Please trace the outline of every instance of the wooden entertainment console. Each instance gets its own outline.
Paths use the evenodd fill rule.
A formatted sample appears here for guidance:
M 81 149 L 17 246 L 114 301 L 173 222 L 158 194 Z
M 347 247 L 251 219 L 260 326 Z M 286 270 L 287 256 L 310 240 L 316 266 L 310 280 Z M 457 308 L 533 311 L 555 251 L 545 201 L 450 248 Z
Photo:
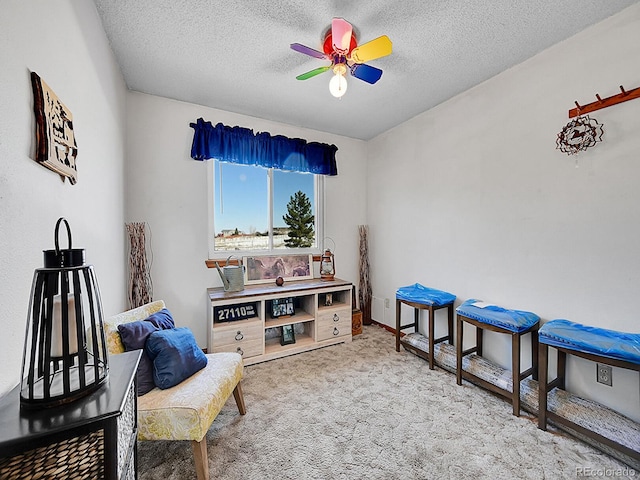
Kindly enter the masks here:
M 226 292 L 221 288 L 211 288 L 207 290 L 210 302 L 208 329 L 208 353 L 233 351 L 242 354 L 245 366 L 344 342 L 352 342 L 352 283 L 338 279 L 330 280 L 313 279 L 298 281 L 287 281 L 282 287 L 272 283 L 246 286 L 244 290 L 236 292 Z M 274 312 L 273 300 L 293 299 L 294 314 L 287 314 L 287 309 Z M 292 326 L 296 343 L 281 344 L 282 326 Z

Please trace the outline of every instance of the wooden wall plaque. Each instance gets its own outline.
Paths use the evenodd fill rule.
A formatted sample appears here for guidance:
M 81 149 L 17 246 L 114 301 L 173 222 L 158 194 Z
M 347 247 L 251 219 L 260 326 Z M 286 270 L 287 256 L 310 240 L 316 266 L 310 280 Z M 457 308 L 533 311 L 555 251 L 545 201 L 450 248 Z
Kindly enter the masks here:
M 36 121 L 36 161 L 60 175 L 62 179 L 68 178 L 71 184 L 76 184 L 77 180 L 76 158 L 77 154 L 77 147 L 73 127 L 73 118 L 71 112 L 59 99 L 51 89 L 35 72 L 31 72 L 32 85 L 34 96 L 34 110 Z

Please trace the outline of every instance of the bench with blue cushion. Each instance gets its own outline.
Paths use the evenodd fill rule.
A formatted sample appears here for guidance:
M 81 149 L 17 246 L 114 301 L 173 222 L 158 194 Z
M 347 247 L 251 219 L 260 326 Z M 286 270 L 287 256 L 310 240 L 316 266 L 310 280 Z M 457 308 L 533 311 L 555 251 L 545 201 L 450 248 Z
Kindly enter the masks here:
M 415 283 L 416 284 L 400 287 L 396 293 L 396 351 L 400 351 L 401 343 L 406 348 L 419 356 L 428 360 L 430 369 L 434 370 L 434 345 L 448 340 L 449 345 L 453 343 L 453 306 L 456 296 L 448 292 L 431 288 Z M 401 331 L 412 327 L 415 332 L 419 331 L 420 310 L 428 310 L 428 351 L 418 348 L 414 344 L 401 341 Z M 445 308 L 448 310 L 447 335 L 435 339 L 435 311 Z M 414 320 L 411 324 L 401 325 L 401 309 L 402 303 L 414 308 Z
M 471 299 L 466 301 L 457 308 L 456 371 L 456 383 L 461 386 L 463 378 L 505 397 L 511 400 L 513 408 L 513 414 L 518 417 L 520 413 L 520 381 L 531 375 L 533 379 L 537 379 L 538 352 L 537 333 L 540 317 L 534 313 L 525 311 L 509 309 L 486 303 L 476 299 Z M 511 335 L 512 341 L 512 377 L 511 392 L 506 388 L 502 388 L 462 369 L 463 357 L 472 353 L 482 356 L 483 352 L 483 334 L 485 330 Z M 521 337 L 527 333 L 531 333 L 532 359 L 530 368 L 520 372 Z M 476 327 L 476 346 L 463 351 L 463 339 L 464 323 L 468 323 Z
M 546 430 L 548 420 L 573 429 L 584 435 L 619 451 L 640 462 L 640 452 L 639 452 L 620 442 L 590 430 L 547 409 L 548 393 L 556 387 L 565 390 L 566 362 L 567 353 L 596 362 L 640 372 L 640 334 L 627 333 L 596 327 L 584 325 L 563 319 L 546 322 L 539 330 L 539 353 L 540 367 L 538 425 L 540 429 Z M 557 351 L 557 370 L 556 377 L 552 382 L 548 382 L 548 355 L 549 347 L 554 347 Z

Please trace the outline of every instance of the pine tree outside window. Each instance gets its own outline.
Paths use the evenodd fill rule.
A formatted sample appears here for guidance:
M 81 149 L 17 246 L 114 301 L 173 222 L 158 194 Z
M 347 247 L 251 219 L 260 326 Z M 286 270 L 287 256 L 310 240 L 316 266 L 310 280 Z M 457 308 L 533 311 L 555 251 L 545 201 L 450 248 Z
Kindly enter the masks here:
M 209 190 L 210 194 L 209 223 L 209 258 L 219 258 L 225 254 L 241 256 L 254 254 L 261 255 L 295 253 L 319 253 L 322 236 L 322 195 L 323 175 L 317 175 L 215 161 L 209 162 Z
M 315 237 L 314 220 L 315 218 L 310 201 L 305 193 L 299 190 L 292 196 L 287 206 L 287 213 L 282 217 L 289 228 L 287 235 L 284 241 L 285 245 L 289 248 L 299 248 L 310 247 L 314 245 Z

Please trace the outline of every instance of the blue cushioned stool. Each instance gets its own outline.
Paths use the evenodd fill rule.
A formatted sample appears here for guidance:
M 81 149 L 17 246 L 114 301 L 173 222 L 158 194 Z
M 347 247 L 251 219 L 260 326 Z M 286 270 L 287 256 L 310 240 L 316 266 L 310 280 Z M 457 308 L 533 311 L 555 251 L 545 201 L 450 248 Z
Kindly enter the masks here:
M 566 358 L 567 354 L 578 356 L 592 361 L 630 370 L 640 371 L 640 334 L 627 333 L 583 325 L 562 319 L 546 322 L 539 330 L 539 345 L 540 367 L 538 428 L 546 430 L 548 420 L 564 425 L 640 461 L 640 453 L 601 435 L 586 429 L 552 412 L 547 409 L 547 395 L 555 387 L 565 390 Z M 556 378 L 548 383 L 548 354 L 550 345 L 557 350 L 557 371 Z
M 512 403 L 514 416 L 520 416 L 520 381 L 532 374 L 533 379 L 537 379 L 538 353 L 537 331 L 540 319 L 535 313 L 517 310 L 509 310 L 474 299 L 469 299 L 457 308 L 456 369 L 456 383 L 461 386 L 463 378 L 510 399 Z M 482 356 L 483 350 L 483 334 L 484 330 L 512 335 L 512 391 L 501 388 L 462 369 L 462 360 L 464 356 L 475 352 L 478 356 Z M 521 336 L 531 332 L 532 360 L 532 367 L 520 373 Z M 476 346 L 463 351 L 463 331 L 464 323 L 468 323 L 476 327 Z
M 428 360 L 430 369 L 434 370 L 434 345 L 446 341 L 453 344 L 453 306 L 456 296 L 447 292 L 430 288 L 418 283 L 399 288 L 396 293 L 396 351 L 400 351 L 401 342 L 407 349 Z M 428 337 L 429 351 L 425 352 L 415 346 L 401 341 L 401 331 L 408 328 L 413 328 L 418 333 L 420 310 L 428 310 Z M 446 308 L 448 313 L 447 335 L 435 339 L 435 310 Z M 414 308 L 414 322 L 406 325 L 401 325 L 401 307 L 402 303 Z

